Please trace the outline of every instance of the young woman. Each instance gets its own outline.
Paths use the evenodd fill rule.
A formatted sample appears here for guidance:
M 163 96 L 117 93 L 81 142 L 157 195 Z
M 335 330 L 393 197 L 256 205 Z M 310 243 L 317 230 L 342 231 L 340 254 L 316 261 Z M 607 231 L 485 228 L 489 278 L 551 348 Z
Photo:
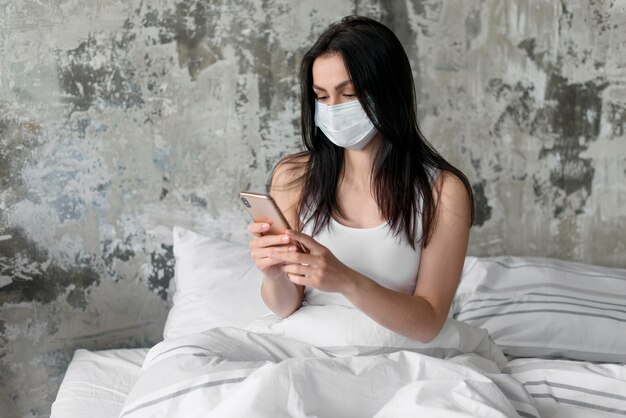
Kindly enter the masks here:
M 347 17 L 326 30 L 304 57 L 301 66 L 301 126 L 305 151 L 285 158 L 277 164 L 271 177 L 270 192 L 294 229 L 283 235 L 265 235 L 269 224 L 250 223 L 252 257 L 264 276 L 261 294 L 268 307 L 279 316 L 287 317 L 299 308 L 305 299 L 308 304 L 340 304 L 356 307 L 388 329 L 423 342 L 429 341 L 438 335 L 446 319 L 462 271 L 473 215 L 473 198 L 468 179 L 434 150 L 420 132 L 416 117 L 416 101 L 410 64 L 400 42 L 389 28 L 371 19 L 362 17 Z M 307 246 L 309 253 L 297 252 L 295 241 Z

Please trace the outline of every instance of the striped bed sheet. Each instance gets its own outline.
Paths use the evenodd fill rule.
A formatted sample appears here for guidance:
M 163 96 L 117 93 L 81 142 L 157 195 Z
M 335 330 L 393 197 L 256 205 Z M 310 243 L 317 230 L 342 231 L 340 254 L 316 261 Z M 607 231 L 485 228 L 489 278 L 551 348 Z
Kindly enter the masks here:
M 461 282 L 453 303 L 451 318 L 488 331 L 495 342 L 507 355 L 509 360 L 501 372 L 487 371 L 465 361 L 463 355 L 444 361 L 404 350 L 379 354 L 361 352 L 354 346 L 355 353 L 328 356 L 313 350 L 314 355 L 296 356 L 277 363 L 248 356 L 263 344 L 282 353 L 288 352 L 291 346 L 274 337 L 258 338 L 241 330 L 213 331 L 203 336 L 195 333 L 176 339 L 166 339 L 174 348 L 161 344 L 152 348 L 160 357 L 158 363 L 146 357 L 148 349 L 94 351 L 77 350 L 52 407 L 52 418 L 96 417 L 149 416 L 148 409 L 170 410 L 174 407 L 187 413 L 190 405 L 202 405 L 192 398 L 201 392 L 194 389 L 208 383 L 213 396 L 223 397 L 232 389 L 242 393 L 255 393 L 262 402 L 250 405 L 250 411 L 267 404 L 270 398 L 278 405 L 286 398 L 275 390 L 275 382 L 300 383 L 306 387 L 313 375 L 322 382 L 341 382 L 355 379 L 353 387 L 368 387 L 385 376 L 411 368 L 425 372 L 399 390 L 385 407 L 391 416 L 403 416 L 410 412 L 421 413 L 434 402 L 453 416 L 450 382 L 438 383 L 436 377 L 446 370 L 462 376 L 478 372 L 492 392 L 484 399 L 487 405 L 494 394 L 504 395 L 497 409 L 504 411 L 508 402 L 518 416 L 552 418 L 605 418 L 626 417 L 626 270 L 587 265 L 550 259 L 523 257 L 467 257 Z M 174 385 L 177 405 L 155 404 L 155 399 L 161 399 L 162 382 Z M 381 365 L 374 380 L 362 374 L 363 363 L 368 357 Z M 224 361 L 215 353 L 207 356 L 205 347 L 217 347 L 230 355 L 240 355 L 240 362 Z M 204 361 L 210 373 L 202 372 L 178 383 L 172 381 L 178 372 L 192 373 Z M 232 397 L 221 406 L 240 409 L 251 397 Z M 476 398 L 481 393 L 460 384 L 458 388 L 464 399 Z M 245 378 L 251 366 L 254 379 Z M 298 393 L 287 385 L 287 393 Z M 458 404 L 462 408 L 469 408 L 469 404 Z M 393 369 L 403 362 L 399 370 Z
M 233 328 L 216 328 L 204 332 L 165 340 L 151 349 L 144 363 L 140 376 L 128 396 L 120 416 L 125 418 L 186 417 L 302 417 L 307 416 L 328 417 L 365 417 L 434 416 L 444 418 L 484 418 L 540 417 L 522 385 L 510 376 L 502 373 L 495 362 L 472 353 L 441 359 L 422 354 L 410 348 L 347 346 L 321 348 L 292 339 Z
M 626 365 L 622 364 L 584 362 L 580 361 L 541 359 L 534 358 L 526 359 L 520 358 L 510 361 L 505 367 L 503 372 L 508 374 L 521 383 L 533 399 L 535 406 L 540 413 L 542 417 L 575 417 L 597 418 L 626 417 Z
M 626 416 L 626 365 L 531 358 L 520 358 L 509 361 L 502 371 L 521 383 L 532 398 L 542 418 L 613 418 Z M 119 416 L 125 400 L 140 372 L 141 365 L 149 349 L 129 349 L 94 351 L 78 349 L 71 362 L 52 408 L 52 418 L 72 418 L 76 417 L 115 418 Z

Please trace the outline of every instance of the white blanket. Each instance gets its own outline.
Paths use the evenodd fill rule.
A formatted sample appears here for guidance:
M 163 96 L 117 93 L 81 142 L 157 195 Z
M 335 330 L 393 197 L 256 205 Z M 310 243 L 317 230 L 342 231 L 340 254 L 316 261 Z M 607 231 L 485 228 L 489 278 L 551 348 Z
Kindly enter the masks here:
M 500 372 L 500 368 L 495 361 L 470 353 L 440 359 L 421 353 L 422 349 L 409 347 L 349 345 L 321 348 L 292 338 L 281 329 L 282 336 L 233 328 L 216 328 L 201 333 L 165 340 L 151 349 L 144 363 L 141 374 L 130 393 L 120 416 L 125 418 L 152 417 L 391 417 L 415 416 L 436 417 L 539 417 L 527 393 L 519 382 Z

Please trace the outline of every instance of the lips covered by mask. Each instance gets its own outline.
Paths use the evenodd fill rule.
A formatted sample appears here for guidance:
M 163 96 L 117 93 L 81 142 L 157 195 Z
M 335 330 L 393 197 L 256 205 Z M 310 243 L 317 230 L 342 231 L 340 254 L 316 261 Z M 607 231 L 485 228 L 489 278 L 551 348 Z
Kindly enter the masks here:
M 354 100 L 349 102 L 333 105 L 326 105 L 316 101 L 315 106 L 315 123 L 318 128 L 322 130 L 326 137 L 337 146 L 353 150 L 360 150 L 366 146 L 375 135 L 377 131 L 358 100 Z

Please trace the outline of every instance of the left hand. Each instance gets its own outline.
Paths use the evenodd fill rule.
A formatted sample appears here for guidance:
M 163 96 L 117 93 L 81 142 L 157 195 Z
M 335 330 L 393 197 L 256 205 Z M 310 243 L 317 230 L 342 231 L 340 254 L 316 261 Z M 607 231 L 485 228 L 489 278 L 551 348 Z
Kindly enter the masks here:
M 309 286 L 327 292 L 333 292 L 346 293 L 354 283 L 355 272 L 337 259 L 328 248 L 320 244 L 308 235 L 291 230 L 285 233 L 292 239 L 301 243 L 309 249 L 309 254 L 298 252 L 270 252 L 269 258 L 285 262 L 283 269 L 293 283 L 305 286 Z

